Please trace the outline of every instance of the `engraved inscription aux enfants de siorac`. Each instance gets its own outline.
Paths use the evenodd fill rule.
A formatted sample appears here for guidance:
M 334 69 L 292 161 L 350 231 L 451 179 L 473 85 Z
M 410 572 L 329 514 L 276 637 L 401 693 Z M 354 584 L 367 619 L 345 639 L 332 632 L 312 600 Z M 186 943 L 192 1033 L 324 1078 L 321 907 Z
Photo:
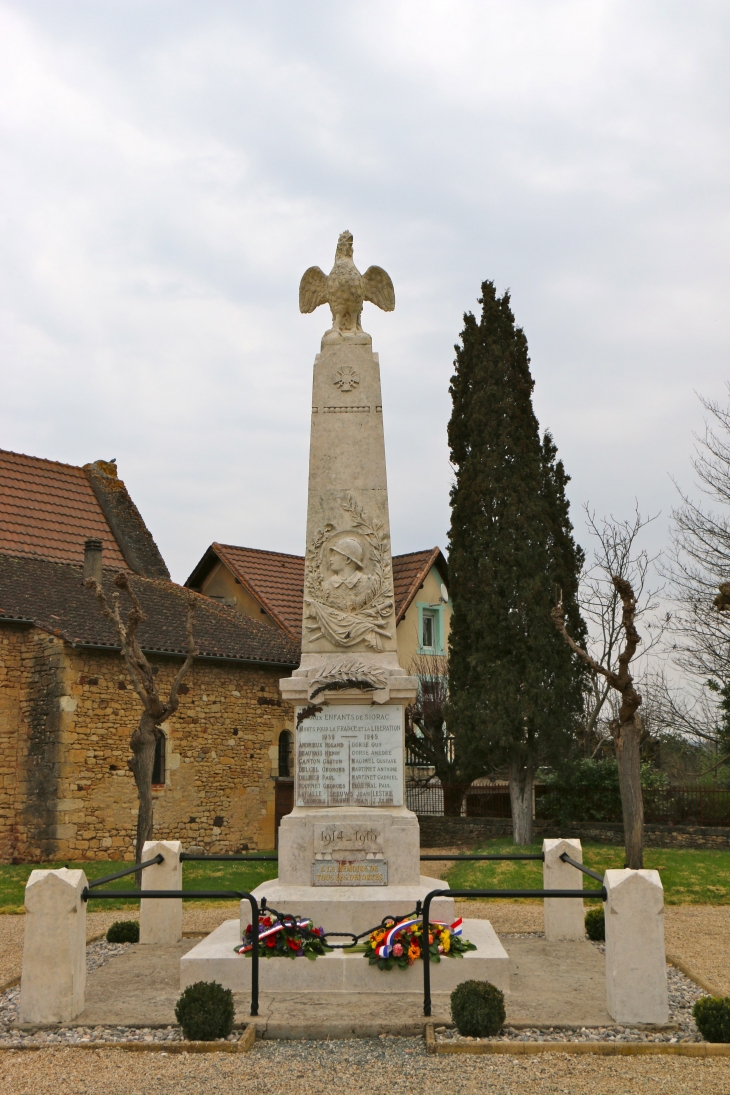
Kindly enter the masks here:
M 311 717 L 303 720 L 297 730 L 296 802 L 298 806 L 401 806 L 403 802 L 403 710 L 401 705 L 387 705 L 368 707 L 353 705 L 338 705 L 325 708 Z

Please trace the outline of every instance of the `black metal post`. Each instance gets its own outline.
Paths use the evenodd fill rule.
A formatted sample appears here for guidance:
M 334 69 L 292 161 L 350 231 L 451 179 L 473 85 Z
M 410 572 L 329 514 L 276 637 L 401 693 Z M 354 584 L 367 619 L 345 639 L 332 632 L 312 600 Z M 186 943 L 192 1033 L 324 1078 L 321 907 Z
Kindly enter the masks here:
M 495 899 L 502 898 L 576 898 L 595 897 L 607 901 L 607 892 L 604 885 L 599 891 L 581 890 L 464 890 L 439 889 L 429 892 L 424 901 L 423 909 L 421 954 L 424 962 L 424 1016 L 431 1016 L 430 950 L 428 941 L 429 917 L 431 901 L 434 897 L 447 896 L 454 898 L 474 897 Z
M 423 906 L 422 936 L 421 953 L 424 964 L 424 1016 L 431 1017 L 431 1012 L 430 961 L 429 926 L 429 917 L 431 901 L 434 897 L 442 895 L 448 891 L 440 890 L 430 891 L 425 899 Z
M 82 900 L 86 902 L 90 899 L 125 899 L 134 900 L 147 899 L 195 899 L 228 898 L 247 899 L 251 905 L 252 921 L 252 936 L 251 1007 L 250 1015 L 258 1016 L 259 988 L 259 910 L 257 901 L 253 894 L 247 892 L 231 891 L 168 890 L 102 891 L 92 892 L 87 885 L 81 893 Z

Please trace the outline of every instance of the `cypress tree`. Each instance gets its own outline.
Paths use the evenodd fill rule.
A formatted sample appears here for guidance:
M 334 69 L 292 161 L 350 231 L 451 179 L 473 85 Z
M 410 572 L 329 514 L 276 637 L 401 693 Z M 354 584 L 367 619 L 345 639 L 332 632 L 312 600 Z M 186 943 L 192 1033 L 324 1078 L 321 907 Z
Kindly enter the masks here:
M 574 634 L 586 634 L 576 600 L 583 555 L 573 538 L 565 489 L 568 478 L 549 433 L 541 440 L 532 402 L 533 385 L 525 334 L 515 326 L 508 292 L 498 298 L 493 282 L 483 282 L 480 321 L 467 312 L 450 388 L 454 405 L 448 433 L 455 479 L 451 494 L 452 514 L 449 536 L 449 572 L 453 611 L 450 639 L 448 724 L 462 760 L 490 771 L 506 770 L 509 781 L 515 843 L 525 844 L 532 840 L 532 792 L 535 772 L 540 763 L 568 752 L 582 705 L 583 672 L 555 629 L 549 613 L 559 590 Z

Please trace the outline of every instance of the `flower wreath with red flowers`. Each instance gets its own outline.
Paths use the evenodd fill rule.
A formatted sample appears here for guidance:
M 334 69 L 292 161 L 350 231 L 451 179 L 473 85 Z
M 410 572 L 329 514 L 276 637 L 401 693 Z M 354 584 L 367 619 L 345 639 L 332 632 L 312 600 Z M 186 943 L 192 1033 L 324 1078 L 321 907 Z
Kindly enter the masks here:
M 388 919 L 384 920 L 382 926 L 371 933 L 365 945 L 365 958 L 382 970 L 390 970 L 395 966 L 405 970 L 422 957 L 423 935 L 423 923 L 421 918 L 410 917 L 399 921 Z M 462 920 L 460 918 L 450 925 L 437 922 L 429 923 L 428 951 L 431 962 L 440 962 L 442 957 L 461 958 L 468 951 L 477 949 L 475 945 L 462 937 Z
M 305 957 L 314 960 L 333 949 L 326 944 L 323 927 L 315 927 L 312 920 L 298 918 L 290 915 L 277 913 L 273 915 L 266 913 L 259 916 L 259 957 L 286 957 L 290 958 Z M 253 948 L 252 925 L 248 924 L 242 943 L 233 948 L 238 955 L 250 956 Z

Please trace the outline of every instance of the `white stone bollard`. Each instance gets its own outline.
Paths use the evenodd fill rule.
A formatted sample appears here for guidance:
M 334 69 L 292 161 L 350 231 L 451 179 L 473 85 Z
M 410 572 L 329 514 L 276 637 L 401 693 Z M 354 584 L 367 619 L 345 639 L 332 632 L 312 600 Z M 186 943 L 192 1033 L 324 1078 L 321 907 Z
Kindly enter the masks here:
M 140 944 L 172 944 L 180 941 L 182 937 L 182 899 L 142 899 L 140 903 Z M 144 844 L 142 856 L 143 863 L 161 853 L 165 861 L 143 869 L 142 874 L 142 889 L 167 890 L 182 890 L 182 864 L 180 857 L 182 846 L 181 841 L 151 841 Z
M 666 1024 L 669 1018 L 664 931 L 664 912 L 663 889 L 659 874 L 656 870 L 637 870 L 624 869 L 606 871 L 605 882 L 608 897 L 605 903 L 607 1008 L 609 1013 L 616 1022 L 627 1024 Z
M 550 839 L 543 840 L 544 863 L 543 868 L 543 884 L 545 889 L 583 889 L 583 873 L 561 860 L 560 856 L 566 852 L 575 860 L 582 863 L 582 848 L 580 840 L 574 839 Z M 544 898 L 544 928 L 545 938 L 550 941 L 585 940 L 585 924 L 583 898 Z
M 62 868 L 57 870 L 33 870 L 25 888 L 25 909 L 24 942 L 19 1011 L 20 1023 L 47 1024 L 71 1021 L 83 1011 L 86 976 L 86 902 L 80 897 L 88 882 L 83 870 Z

